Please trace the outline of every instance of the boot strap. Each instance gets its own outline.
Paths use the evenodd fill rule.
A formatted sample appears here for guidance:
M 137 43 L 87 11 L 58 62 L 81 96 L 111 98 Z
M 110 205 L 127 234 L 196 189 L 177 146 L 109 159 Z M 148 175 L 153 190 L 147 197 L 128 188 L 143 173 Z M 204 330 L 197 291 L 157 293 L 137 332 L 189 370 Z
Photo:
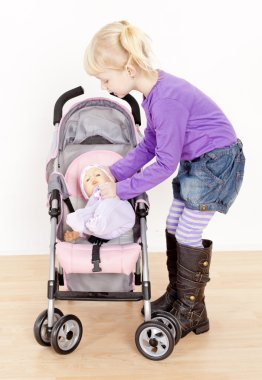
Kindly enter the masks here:
M 210 281 L 210 279 L 208 275 L 201 272 L 193 272 L 178 263 L 178 273 L 183 277 L 192 281 L 201 283 L 205 283 L 209 281 Z
M 188 279 L 184 277 L 179 274 L 177 274 L 177 285 L 176 283 L 177 288 L 186 289 L 200 289 L 205 288 L 206 284 L 206 282 L 196 282 Z
M 186 318 L 191 320 L 193 319 L 198 320 L 201 316 L 204 309 L 198 312 L 195 311 L 187 307 L 185 307 L 181 301 L 178 300 L 174 303 L 173 310 L 175 310 Z
M 183 303 L 177 300 L 174 305 L 173 308 L 173 310 L 175 310 L 179 312 L 180 314 L 189 319 L 192 319 L 194 317 L 198 318 L 201 316 L 198 313 L 192 310 L 187 307 L 184 306 Z

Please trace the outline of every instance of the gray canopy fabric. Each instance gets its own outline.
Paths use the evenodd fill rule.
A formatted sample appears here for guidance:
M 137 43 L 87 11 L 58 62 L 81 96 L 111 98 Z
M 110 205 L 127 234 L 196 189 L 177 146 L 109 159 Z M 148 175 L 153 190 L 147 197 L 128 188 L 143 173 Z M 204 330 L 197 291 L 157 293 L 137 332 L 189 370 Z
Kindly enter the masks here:
M 56 141 L 53 142 L 53 151 L 55 151 L 54 147 L 56 147 L 60 169 L 59 171 L 64 174 L 72 161 L 79 155 L 92 150 L 108 149 L 117 152 L 124 157 L 131 149 L 137 145 L 134 121 L 132 115 L 123 106 L 116 102 L 108 99 L 93 98 L 77 103 L 63 118 L 59 129 L 59 133 L 55 137 Z M 53 157 L 49 162 L 47 166 L 47 177 L 49 177 L 53 170 L 53 165 L 55 158 L 53 153 Z
M 134 124 L 132 117 L 120 104 L 106 99 L 91 99 L 93 100 L 84 101 L 77 105 L 66 115 L 62 121 L 60 131 L 60 150 L 63 150 L 67 144 L 77 144 L 82 143 L 89 137 L 97 135 L 102 137 L 110 142 L 114 144 L 130 144 L 135 143 Z

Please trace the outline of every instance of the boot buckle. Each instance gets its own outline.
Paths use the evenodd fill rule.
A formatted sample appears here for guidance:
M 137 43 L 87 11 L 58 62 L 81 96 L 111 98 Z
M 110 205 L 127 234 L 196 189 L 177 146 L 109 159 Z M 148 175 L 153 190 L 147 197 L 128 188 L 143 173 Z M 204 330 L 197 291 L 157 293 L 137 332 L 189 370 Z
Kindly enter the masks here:
M 202 273 L 200 272 L 196 272 L 195 274 L 194 281 L 199 282 L 201 282 L 202 278 Z
M 194 315 L 195 314 L 191 311 L 188 311 L 184 313 L 185 318 L 188 320 L 192 320 Z

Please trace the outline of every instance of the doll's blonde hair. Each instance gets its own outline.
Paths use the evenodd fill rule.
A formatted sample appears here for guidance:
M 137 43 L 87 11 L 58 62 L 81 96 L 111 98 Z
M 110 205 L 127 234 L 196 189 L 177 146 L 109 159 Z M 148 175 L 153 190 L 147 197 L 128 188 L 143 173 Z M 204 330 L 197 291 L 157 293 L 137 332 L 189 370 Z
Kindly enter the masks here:
M 126 21 L 118 21 L 106 25 L 97 32 L 92 39 L 86 50 L 84 60 L 84 67 L 89 75 L 95 75 L 100 73 L 107 69 L 124 69 L 129 64 L 136 64 L 141 70 L 150 71 L 154 70 L 151 60 L 152 60 L 152 54 L 150 40 L 146 34 L 138 28 L 130 24 Z

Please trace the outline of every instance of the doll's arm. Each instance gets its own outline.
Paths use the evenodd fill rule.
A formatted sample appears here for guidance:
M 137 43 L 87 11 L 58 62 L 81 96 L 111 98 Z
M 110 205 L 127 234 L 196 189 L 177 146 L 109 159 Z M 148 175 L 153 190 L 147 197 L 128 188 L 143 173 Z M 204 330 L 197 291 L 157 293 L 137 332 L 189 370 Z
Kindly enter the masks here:
M 87 220 L 91 217 L 94 211 L 94 207 L 88 207 L 87 206 L 83 209 L 79 209 L 74 212 L 67 215 L 66 222 L 67 225 L 70 226 L 73 231 L 67 231 L 64 236 L 64 241 L 69 241 L 77 239 L 81 237 L 86 233 L 85 222 Z
M 80 234 L 76 231 L 66 231 L 64 235 L 64 241 L 69 242 L 80 238 Z

